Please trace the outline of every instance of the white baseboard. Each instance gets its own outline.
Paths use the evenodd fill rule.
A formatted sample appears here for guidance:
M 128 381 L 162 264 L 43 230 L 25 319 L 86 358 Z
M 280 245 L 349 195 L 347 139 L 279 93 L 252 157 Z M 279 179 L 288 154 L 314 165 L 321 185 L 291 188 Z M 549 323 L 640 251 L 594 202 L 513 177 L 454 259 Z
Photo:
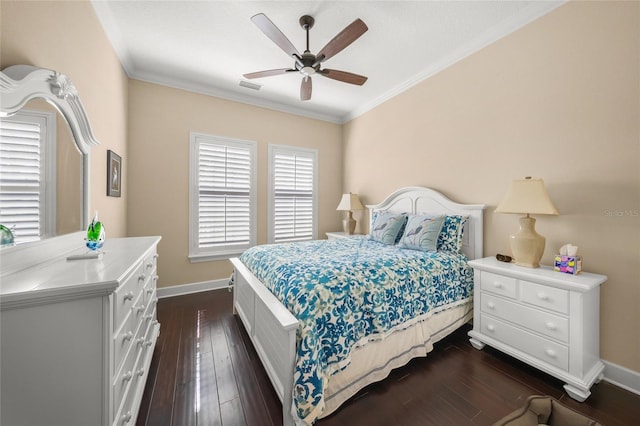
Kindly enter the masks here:
M 167 287 L 161 287 L 157 288 L 157 295 L 159 299 L 183 295 L 195 293 L 212 290 L 226 289 L 228 287 L 229 279 L 227 278 L 222 279 L 179 285 Z
M 640 395 L 640 373 L 622 366 L 603 360 L 605 365 L 604 376 L 604 380 L 624 389 L 634 393 Z

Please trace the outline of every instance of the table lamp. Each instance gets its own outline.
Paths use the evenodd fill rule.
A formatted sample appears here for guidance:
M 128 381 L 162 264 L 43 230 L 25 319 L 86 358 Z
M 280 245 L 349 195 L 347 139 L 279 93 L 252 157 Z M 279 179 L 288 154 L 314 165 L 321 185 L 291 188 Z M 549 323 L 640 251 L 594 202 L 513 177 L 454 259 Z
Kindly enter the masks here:
M 519 219 L 520 227 L 518 232 L 510 236 L 510 243 L 513 256 L 517 265 L 533 268 L 539 267 L 539 262 L 543 254 L 545 245 L 545 238 L 535 231 L 535 225 L 536 219 L 532 218 L 529 214 L 559 215 L 559 214 L 549 197 L 542 179 L 534 179 L 527 177 L 522 180 L 514 180 L 511 184 L 506 195 L 495 211 L 499 213 L 514 213 L 527 214 Z
M 352 212 L 354 210 L 364 210 L 364 207 L 359 199 L 357 194 L 347 193 L 349 194 L 343 194 L 342 198 L 336 210 L 341 211 L 348 211 L 348 217 L 343 220 L 343 229 L 345 233 L 350 235 L 354 233 L 356 225 L 356 221 L 353 219 Z

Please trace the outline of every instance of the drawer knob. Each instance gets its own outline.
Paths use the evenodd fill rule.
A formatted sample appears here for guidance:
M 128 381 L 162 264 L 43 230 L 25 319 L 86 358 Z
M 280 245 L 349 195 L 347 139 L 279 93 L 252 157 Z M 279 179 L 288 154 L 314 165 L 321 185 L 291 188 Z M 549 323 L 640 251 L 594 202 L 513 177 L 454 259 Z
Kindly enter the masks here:
M 146 293 L 150 295 L 151 294 L 153 293 L 153 288 L 150 288 L 146 290 Z
M 132 379 L 133 375 L 132 371 L 126 371 L 128 372 L 123 375 L 122 380 L 125 382 L 130 381 Z
M 145 320 L 149 321 L 153 316 L 153 314 L 147 314 L 149 315 L 145 315 L 144 318 Z
M 153 341 L 147 341 L 143 344 L 148 347 L 152 345 L 153 343 Z
M 555 351 L 551 349 L 545 349 L 545 354 L 550 357 L 552 358 L 556 358 L 556 354 L 557 355 Z
M 144 337 L 139 337 L 141 338 L 136 339 L 136 343 L 139 347 L 140 346 L 144 344 Z
M 146 275 L 144 274 L 140 274 L 138 278 L 138 281 L 141 282 L 145 280 L 146 279 Z
M 143 376 L 144 374 L 144 368 L 140 368 L 136 373 L 137 376 Z
M 547 329 L 551 330 L 555 330 L 557 329 L 557 325 L 555 323 L 551 322 L 548 322 L 544 325 L 546 325 Z
M 492 324 L 488 324 L 487 326 L 487 330 L 491 331 L 491 332 L 495 331 L 495 326 Z
M 133 336 L 133 332 L 131 331 L 129 331 L 123 335 L 123 341 L 131 340 Z
M 158 254 L 154 254 L 153 257 L 155 259 L 156 259 L 160 256 Z
M 153 262 L 150 262 L 146 264 L 146 268 L 149 269 L 153 267 Z
M 488 308 L 493 310 L 495 308 L 495 304 L 492 302 L 488 302 L 487 305 Z
M 122 415 L 121 418 L 122 424 L 125 424 L 130 422 L 132 418 L 132 414 L 129 410 L 127 413 Z
M 546 294 L 542 292 L 540 292 L 539 294 L 538 292 L 538 297 L 540 300 L 547 301 L 549 300 L 549 296 Z
M 503 284 L 501 282 L 495 281 L 493 284 L 494 287 L 498 289 L 503 288 Z
M 132 300 L 134 298 L 134 294 L 133 291 L 130 291 L 124 295 L 124 300 Z
M 142 304 L 134 308 L 138 313 L 140 313 L 144 311 L 146 307 L 144 306 L 146 305 Z

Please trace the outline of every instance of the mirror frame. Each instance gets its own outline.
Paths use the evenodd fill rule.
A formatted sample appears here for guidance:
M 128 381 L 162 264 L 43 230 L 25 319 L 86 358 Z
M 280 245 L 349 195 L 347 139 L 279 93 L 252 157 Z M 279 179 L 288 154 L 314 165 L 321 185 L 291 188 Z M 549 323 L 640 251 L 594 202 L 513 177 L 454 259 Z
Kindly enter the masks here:
M 33 99 L 43 99 L 57 109 L 64 117 L 70 129 L 76 145 L 82 155 L 82 187 L 81 226 L 84 231 L 88 226 L 90 218 L 90 150 L 92 146 L 99 144 L 93 134 L 84 108 L 78 96 L 76 88 L 67 76 L 56 71 L 27 65 L 15 65 L 6 68 L 0 72 L 0 117 L 6 117 L 15 114 L 28 102 Z

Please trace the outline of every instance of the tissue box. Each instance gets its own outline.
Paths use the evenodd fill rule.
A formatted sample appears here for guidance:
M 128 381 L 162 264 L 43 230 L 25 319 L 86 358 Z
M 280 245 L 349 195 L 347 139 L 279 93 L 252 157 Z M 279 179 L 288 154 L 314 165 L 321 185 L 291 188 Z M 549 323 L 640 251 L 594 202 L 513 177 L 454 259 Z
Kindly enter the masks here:
M 572 256 L 556 254 L 554 260 L 554 270 L 560 272 L 575 275 L 581 272 L 582 268 L 582 256 Z

